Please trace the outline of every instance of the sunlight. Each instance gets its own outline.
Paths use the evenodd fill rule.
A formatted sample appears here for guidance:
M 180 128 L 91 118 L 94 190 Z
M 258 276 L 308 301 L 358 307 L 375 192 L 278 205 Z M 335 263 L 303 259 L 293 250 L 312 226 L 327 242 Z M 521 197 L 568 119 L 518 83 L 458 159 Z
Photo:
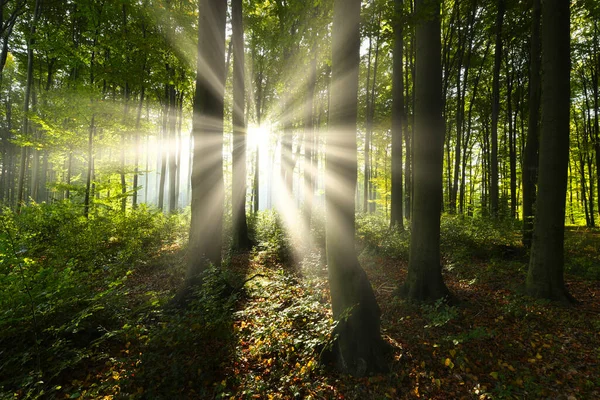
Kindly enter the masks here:
M 269 134 L 271 130 L 271 124 L 267 123 L 259 126 L 254 124 L 249 125 L 247 132 L 247 151 L 254 152 L 258 147 L 262 154 L 267 154 L 269 147 Z

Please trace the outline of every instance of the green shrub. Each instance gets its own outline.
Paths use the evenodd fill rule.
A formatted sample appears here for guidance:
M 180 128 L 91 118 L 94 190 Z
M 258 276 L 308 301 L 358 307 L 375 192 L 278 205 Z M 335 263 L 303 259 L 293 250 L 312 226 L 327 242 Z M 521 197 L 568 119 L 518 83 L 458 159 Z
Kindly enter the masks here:
M 386 219 L 379 215 L 373 214 L 358 214 L 356 218 L 356 228 L 358 240 L 364 245 L 367 250 L 388 256 L 397 258 L 408 259 L 410 244 L 410 232 L 407 230 L 401 232 L 396 228 L 390 228 L 389 223 Z
M 262 259 L 270 261 L 274 263 L 283 262 L 289 259 L 291 248 L 290 240 L 285 230 L 280 216 L 274 210 L 266 210 L 253 215 L 248 219 L 249 229 L 252 234 L 252 238 L 256 245 L 255 249 L 256 255 Z
M 161 213 L 142 207 L 125 215 L 112 211 L 99 212 L 88 219 L 82 218 L 80 209 L 68 201 L 52 204 L 35 204 L 23 208 L 19 215 L 5 208 L 0 216 L 0 254 L 0 351 L 2 355 L 2 367 L 0 371 L 0 392 L 11 393 L 19 388 L 21 395 L 29 398 L 46 397 L 56 383 L 68 376 L 81 373 L 80 363 L 100 362 L 105 355 L 96 348 L 115 335 L 123 325 L 129 311 L 125 300 L 126 288 L 125 282 L 135 267 L 143 264 L 167 242 L 173 242 L 181 232 L 182 217 L 166 217 Z

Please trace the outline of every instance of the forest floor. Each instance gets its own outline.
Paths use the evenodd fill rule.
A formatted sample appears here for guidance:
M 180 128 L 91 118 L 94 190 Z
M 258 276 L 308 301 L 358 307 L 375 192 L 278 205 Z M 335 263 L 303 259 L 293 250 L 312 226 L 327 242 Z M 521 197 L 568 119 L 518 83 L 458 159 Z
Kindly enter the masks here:
M 451 305 L 442 301 L 424 305 L 410 303 L 395 296 L 394 291 L 407 275 L 407 261 L 402 252 L 383 251 L 386 246 L 364 240 L 358 247 L 360 261 L 371 281 L 382 312 L 382 336 L 394 347 L 389 373 L 359 378 L 337 373 L 319 362 L 319 352 L 330 342 L 331 320 L 327 274 L 319 246 L 301 258 L 293 256 L 281 238 L 260 242 L 249 252 L 229 255 L 222 269 L 212 271 L 198 299 L 185 309 L 169 308 L 167 304 L 180 285 L 186 253 L 179 243 L 165 244 L 146 264 L 135 267 L 123 286 L 127 314 L 120 330 L 97 345 L 88 346 L 92 353 L 83 364 L 54 378 L 56 385 L 41 398 L 109 398 L 174 399 L 228 398 L 235 399 L 406 399 L 585 399 L 600 398 L 600 281 L 581 274 L 586 267 L 598 268 L 599 232 L 572 228 L 568 233 L 567 257 L 576 260 L 565 279 L 569 290 L 579 302 L 572 306 L 531 299 L 520 292 L 528 260 L 516 234 L 503 242 L 457 256 L 445 252 L 443 273 L 446 284 L 459 302 Z M 10 398 L 27 398 L 27 394 L 16 390 Z

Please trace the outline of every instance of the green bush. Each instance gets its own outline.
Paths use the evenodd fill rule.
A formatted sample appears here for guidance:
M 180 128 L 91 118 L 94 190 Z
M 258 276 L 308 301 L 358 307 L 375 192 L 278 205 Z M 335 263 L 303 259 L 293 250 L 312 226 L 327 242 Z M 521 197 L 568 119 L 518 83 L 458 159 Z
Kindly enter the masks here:
M 520 243 L 520 225 L 519 221 L 505 220 L 494 221 L 490 219 L 480 218 L 467 218 L 460 216 L 443 215 L 441 219 L 441 252 L 448 256 L 454 261 L 472 260 L 474 258 L 488 260 L 492 258 L 509 258 L 522 255 L 524 251 Z
M 367 250 L 388 256 L 397 258 L 408 259 L 410 244 L 410 233 L 408 230 L 400 231 L 396 228 L 390 228 L 389 221 L 381 216 L 374 214 L 358 214 L 356 218 L 356 231 L 359 242 L 363 244 Z
M 104 353 L 96 348 L 122 328 L 128 309 L 125 301 L 126 287 L 125 282 L 135 267 L 144 263 L 165 243 L 174 241 L 180 232 L 181 217 L 166 217 L 161 213 L 142 207 L 125 215 L 112 211 L 101 212 L 86 219 L 81 216 L 81 210 L 68 201 L 52 204 L 35 204 L 23 208 L 19 215 L 5 208 L 0 216 L 0 249 L 1 253 L 0 276 L 0 349 L 2 356 L 2 367 L 0 371 L 0 393 L 10 393 L 19 389 L 21 395 L 31 398 L 47 396 L 57 382 L 77 372 L 82 362 L 99 362 Z
M 280 216 L 274 210 L 267 210 L 255 214 L 251 214 L 248 219 L 249 229 L 252 235 L 252 239 L 257 244 L 254 250 L 261 259 L 269 260 L 274 263 L 283 262 L 289 259 L 291 248 L 290 240 L 285 230 Z

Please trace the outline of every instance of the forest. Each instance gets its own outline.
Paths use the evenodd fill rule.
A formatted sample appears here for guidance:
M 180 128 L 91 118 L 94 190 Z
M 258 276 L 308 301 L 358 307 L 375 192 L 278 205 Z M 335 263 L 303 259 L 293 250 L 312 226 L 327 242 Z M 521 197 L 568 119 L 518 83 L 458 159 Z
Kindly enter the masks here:
M 591 0 L 0 0 L 0 399 L 600 399 L 600 1 Z

